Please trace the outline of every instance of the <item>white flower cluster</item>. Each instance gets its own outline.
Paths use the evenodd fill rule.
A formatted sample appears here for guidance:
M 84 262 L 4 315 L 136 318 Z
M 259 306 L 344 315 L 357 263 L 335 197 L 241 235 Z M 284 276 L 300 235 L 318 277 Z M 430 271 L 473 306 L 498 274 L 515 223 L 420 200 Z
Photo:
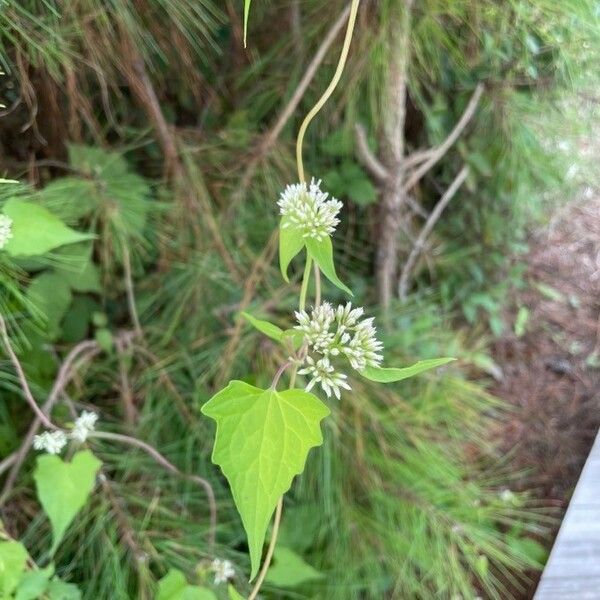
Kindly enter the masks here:
M 75 421 L 73 428 L 68 435 L 64 432 L 60 430 L 50 431 L 46 431 L 38 435 L 34 435 L 33 445 L 34 449 L 44 451 L 50 454 L 59 454 L 67 444 L 69 437 L 81 443 L 85 442 L 90 433 L 94 431 L 98 415 L 90 411 L 83 411 L 79 417 Z
M 214 559 L 211 564 L 211 569 L 214 573 L 214 582 L 217 586 L 222 583 L 225 583 L 235 575 L 235 571 L 232 563 L 228 560 Z
M 346 375 L 336 371 L 330 360 L 335 357 L 346 357 L 352 368 L 360 372 L 368 366 L 379 366 L 383 358 L 381 353 L 384 345 L 376 338 L 376 330 L 373 324 L 374 318 L 361 319 L 365 310 L 360 307 L 353 309 L 351 303 L 340 305 L 335 309 L 326 302 L 312 310 L 310 314 L 303 310 L 295 313 L 298 324 L 295 328 L 303 333 L 305 342 L 308 347 L 308 353 L 303 362 L 307 365 L 297 373 L 312 377 L 306 389 L 310 390 L 318 382 L 329 398 L 333 393 L 339 400 L 341 388 L 350 389 Z M 311 352 L 318 354 L 318 358 L 310 357 Z
M 313 238 L 319 241 L 334 233 L 336 227 L 339 222 L 337 216 L 342 207 L 342 203 L 334 198 L 328 198 L 328 194 L 320 189 L 321 182 L 313 179 L 308 187 L 306 183 L 288 185 L 282 193 L 278 202 L 280 213 L 284 218 L 282 228 L 294 227 L 300 230 L 304 238 Z
M 59 454 L 63 449 L 67 443 L 67 437 L 65 433 L 59 429 L 55 431 L 46 431 L 38 435 L 35 435 L 33 441 L 33 447 L 37 450 L 43 450 L 50 454 Z
M 89 434 L 95 430 L 95 425 L 98 419 L 98 415 L 96 413 L 89 411 L 83 411 L 79 417 L 75 422 L 73 428 L 70 433 L 70 437 L 81 443 L 85 442 Z
M 0 249 L 4 248 L 7 242 L 13 237 L 12 232 L 12 226 L 13 222 L 11 218 L 4 214 L 0 214 Z

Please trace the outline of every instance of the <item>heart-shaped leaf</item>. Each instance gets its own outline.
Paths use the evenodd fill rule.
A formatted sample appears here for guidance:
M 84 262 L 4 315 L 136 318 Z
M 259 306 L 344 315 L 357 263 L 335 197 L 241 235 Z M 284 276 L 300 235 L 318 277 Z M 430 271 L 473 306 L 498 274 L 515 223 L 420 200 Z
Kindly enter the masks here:
M 236 506 L 240 514 L 247 534 L 252 567 L 251 580 L 257 574 L 267 528 L 279 499 L 290 487 L 294 477 L 303 471 L 308 453 L 311 448 L 322 444 L 320 421 L 329 414 L 329 409 L 312 394 L 296 389 L 279 392 L 272 389 L 263 390 L 240 381 L 232 381 L 226 388 L 218 393 L 202 407 L 202 412 L 217 422 L 217 430 L 212 459 L 214 463 L 220 466 L 230 485 Z
M 326 277 L 336 286 L 352 296 L 352 292 L 339 278 L 336 272 L 333 257 L 333 249 L 331 240 L 328 236 L 323 239 L 319 240 L 311 238 L 306 238 L 306 245 L 308 253 L 318 266 Z
M 88 449 L 76 453 L 70 463 L 65 462 L 59 457 L 55 455 L 43 455 L 38 457 L 34 477 L 40 502 L 51 523 L 53 532 L 53 542 L 51 550 L 51 555 L 55 552 L 71 522 L 85 504 L 93 488 L 96 475 L 101 465 L 101 461 L 96 458 Z
M 68 244 L 93 239 L 93 235 L 80 233 L 68 227 L 56 216 L 40 205 L 16 199 L 11 199 L 3 206 L 3 213 L 12 219 L 12 237 L 5 246 L 5 250 L 12 256 L 35 256 L 44 254 L 53 249 Z
M 429 359 L 420 361 L 409 367 L 401 368 L 367 367 L 359 373 L 363 376 L 372 381 L 383 383 L 388 383 L 400 381 L 414 376 L 431 369 L 437 368 L 455 360 L 454 358 L 438 358 L 436 359 Z
M 287 272 L 290 263 L 295 256 L 302 250 L 305 245 L 305 239 L 299 231 L 293 227 L 283 227 L 284 222 L 283 219 L 279 229 L 279 254 L 280 270 L 285 281 L 289 283 L 289 279 Z

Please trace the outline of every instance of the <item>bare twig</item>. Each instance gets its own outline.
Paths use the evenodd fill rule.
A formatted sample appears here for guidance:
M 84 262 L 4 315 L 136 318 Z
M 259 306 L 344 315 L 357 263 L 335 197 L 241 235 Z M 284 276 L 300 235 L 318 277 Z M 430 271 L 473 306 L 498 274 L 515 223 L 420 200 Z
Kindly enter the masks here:
M 483 84 L 478 84 L 461 117 L 447 138 L 439 145 L 429 151 L 430 154 L 426 161 L 413 172 L 404 184 L 404 190 L 407 192 L 439 161 L 456 141 L 471 120 L 475 113 L 484 89 Z
M 96 431 L 90 434 L 90 438 L 110 440 L 138 448 L 144 451 L 156 461 L 161 466 L 171 473 L 187 480 L 194 482 L 204 489 L 208 499 L 210 515 L 210 523 L 209 540 L 211 545 L 214 545 L 216 537 L 217 515 L 217 507 L 215 495 L 212 487 L 209 481 L 197 475 L 190 475 L 182 472 L 151 445 L 137 438 L 130 436 L 116 433 Z
M 388 171 L 382 163 L 377 158 L 370 149 L 368 144 L 366 132 L 363 126 L 359 122 L 355 126 L 355 137 L 357 149 L 357 154 L 360 162 L 373 176 L 378 182 L 385 182 L 389 177 Z
M 436 205 L 420 233 L 409 255 L 401 273 L 398 290 L 400 299 L 404 303 L 406 300 L 410 275 L 418 257 L 424 247 L 425 241 L 448 204 L 454 196 L 468 175 L 469 171 L 469 166 L 464 166 Z
M 75 362 L 79 357 L 83 361 L 87 361 L 101 351 L 95 341 L 87 340 L 75 345 L 68 354 L 60 368 L 52 388 L 42 408 L 43 415 L 49 415 L 52 409 L 58 400 L 61 392 L 68 383 L 75 369 Z M 4 486 L 0 500 L 1 506 L 13 487 L 21 467 L 32 444 L 34 437 L 42 424 L 42 420 L 36 417 L 32 423 L 19 449 L 3 461 L 2 465 L 10 460 L 12 467 Z
M 136 335 L 141 339 L 143 338 L 143 331 L 139 319 L 136 307 L 135 295 L 133 281 L 130 256 L 129 250 L 126 243 L 123 240 L 122 244 L 123 262 L 127 300 L 131 319 L 133 324 Z
M 44 413 L 40 408 L 31 391 L 21 364 L 12 346 L 8 333 L 4 318 L 0 314 L 0 334 L 4 348 L 9 357 L 18 377 L 21 389 L 25 399 L 36 416 L 45 427 L 49 429 L 58 429 Z
M 263 137 L 254 156 L 247 167 L 241 182 L 239 190 L 242 195 L 250 183 L 258 166 L 271 150 L 289 119 L 294 113 L 331 46 L 347 20 L 350 13 L 350 4 L 343 11 L 327 33 L 305 72 L 292 96 L 281 112 L 273 125 Z
M 128 369 L 128 362 L 126 359 L 127 352 L 130 347 L 129 343 L 122 340 L 116 339 L 115 344 L 118 353 L 119 373 L 121 398 L 122 398 L 124 407 L 125 421 L 128 427 L 132 427 L 135 423 L 137 416 L 137 411 L 135 407 L 133 394 L 129 380 Z

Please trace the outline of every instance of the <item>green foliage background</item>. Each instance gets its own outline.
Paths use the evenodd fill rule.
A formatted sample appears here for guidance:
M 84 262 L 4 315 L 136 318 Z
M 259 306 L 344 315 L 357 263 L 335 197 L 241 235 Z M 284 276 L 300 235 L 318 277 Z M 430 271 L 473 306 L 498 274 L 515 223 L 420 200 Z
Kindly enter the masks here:
M 215 488 L 219 508 L 218 549 L 207 545 L 208 509 L 202 490 L 163 471 L 146 455 L 105 442 L 93 442 L 107 481 L 69 531 L 56 559 L 61 578 L 79 583 L 85 599 L 153 598 L 159 578 L 175 567 L 199 583 L 211 583 L 208 565 L 216 555 L 237 564 L 236 586 L 243 591 L 249 566 L 243 532 L 225 483 L 209 459 L 214 426 L 200 415 L 200 408 L 227 379 L 256 372 L 254 384 L 266 387 L 283 355 L 276 345 L 248 328 L 239 309 L 289 327 L 294 295 L 281 280 L 274 258 L 275 201 L 283 185 L 294 180 L 293 139 L 301 118 L 328 82 L 338 54 L 332 49 L 294 114 L 266 155 L 258 162 L 264 139 L 345 2 L 255 2 L 252 6 L 247 51 L 242 50 L 242 6 L 214 1 L 112 0 L 22 1 L 4 0 L 0 16 L 0 52 L 6 73 L 0 84 L 8 114 L 0 119 L 1 168 L 31 185 L 0 186 L 1 206 L 18 196 L 39 203 L 75 229 L 95 234 L 95 241 L 72 245 L 38 261 L 14 261 L 0 252 L 0 311 L 6 316 L 36 396 L 44 398 L 68 349 L 83 339 L 95 338 L 104 352 L 80 369 L 67 394 L 75 406 L 98 409 L 104 429 L 129 431 L 160 449 L 182 471 L 206 476 Z M 479 369 L 493 370 L 479 326 L 495 335 L 503 331 L 502 304 L 512 286 L 520 285 L 520 266 L 512 260 L 523 251 L 527 226 L 545 214 L 548 194 L 563 189 L 561 156 L 553 145 L 564 92 L 582 86 L 599 50 L 598 5 L 591 0 L 486 2 L 427 0 L 414 7 L 406 138 L 411 149 L 441 142 L 459 117 L 476 83 L 483 82 L 487 89 L 475 122 L 414 193 L 422 207 L 431 208 L 463 162 L 471 165 L 471 177 L 436 228 L 433 250 L 420 266 L 409 305 L 395 306 L 383 340 L 396 365 L 447 354 L 460 360 L 443 371 L 382 390 L 356 380 L 341 404 L 332 404 L 323 447 L 311 456 L 285 507 L 282 546 L 318 572 L 287 585 L 274 574 L 265 590 L 265 597 L 342 599 L 518 597 L 545 554 L 538 541 L 546 521 L 529 496 L 500 494 L 513 483 L 509 460 L 497 453 L 488 433 L 506 408 L 488 394 Z M 307 168 L 345 202 L 346 214 L 335 249 L 343 280 L 350 282 L 358 301 L 376 312 L 373 271 L 379 190 L 356 160 L 353 129 L 358 120 L 366 126 L 375 149 L 381 128 L 383 80 L 390 57 L 387 42 L 394 0 L 364 1 L 344 81 L 307 136 Z M 2 498 L 2 522 L 36 556 L 50 546 L 51 531 L 36 502 L 29 461 L 11 492 Z M 0 372 L 1 459 L 17 448 L 30 419 L 6 359 Z M 164 178 L 164 150 L 150 103 L 140 100 L 133 85 L 142 64 L 180 155 L 180 171 Z M 122 333 L 133 328 L 132 297 L 144 336 L 124 344 Z M 54 410 L 58 420 L 71 418 L 63 403 Z M 123 402 L 133 403 L 135 416 L 128 424 Z M 343 297 L 333 286 L 326 287 L 328 298 Z M 292 265 L 292 284 L 301 276 Z

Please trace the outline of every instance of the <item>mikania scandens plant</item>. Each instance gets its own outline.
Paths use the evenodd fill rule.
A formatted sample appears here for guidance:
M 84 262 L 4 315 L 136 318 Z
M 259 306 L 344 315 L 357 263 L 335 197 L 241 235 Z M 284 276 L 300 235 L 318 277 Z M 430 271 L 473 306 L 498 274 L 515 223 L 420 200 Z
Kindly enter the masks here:
M 421 361 L 408 368 L 385 368 L 381 366 L 383 359 L 383 344 L 378 340 L 373 318 L 364 318 L 365 310 L 348 303 L 337 306 L 321 301 L 321 274 L 351 296 L 351 290 L 339 279 L 335 268 L 331 238 L 338 224 L 342 203 L 323 190 L 319 179 L 306 182 L 302 158 L 302 143 L 307 127 L 333 92 L 340 79 L 348 53 L 360 0 L 353 0 L 342 52 L 333 80 L 300 127 L 296 149 L 299 182 L 288 185 L 282 192 L 277 203 L 281 217 L 279 231 L 279 262 L 283 279 L 289 281 L 287 272 L 291 261 L 304 251 L 304 271 L 294 325 L 285 331 L 273 324 L 245 313 L 241 313 L 255 328 L 293 351 L 276 372 L 269 389 L 262 389 L 238 380 L 232 381 L 202 407 L 203 414 L 215 420 L 217 427 L 212 461 L 220 466 L 230 485 L 234 500 L 247 534 L 251 566 L 250 581 L 259 574 L 248 600 L 255 600 L 265 578 L 273 555 L 282 513 L 283 495 L 291 488 L 294 477 L 303 472 L 309 450 L 322 444 L 321 421 L 330 414 L 329 407 L 315 394 L 320 390 L 328 397 L 343 402 L 342 391 L 352 389 L 347 373 L 348 367 L 366 379 L 385 383 L 401 380 L 450 362 L 448 358 Z M 260 564 L 266 533 L 275 512 L 270 543 L 259 575 Z M 314 272 L 315 301 L 307 308 L 309 281 Z M 289 373 L 289 388 L 279 392 L 281 378 L 285 372 Z

